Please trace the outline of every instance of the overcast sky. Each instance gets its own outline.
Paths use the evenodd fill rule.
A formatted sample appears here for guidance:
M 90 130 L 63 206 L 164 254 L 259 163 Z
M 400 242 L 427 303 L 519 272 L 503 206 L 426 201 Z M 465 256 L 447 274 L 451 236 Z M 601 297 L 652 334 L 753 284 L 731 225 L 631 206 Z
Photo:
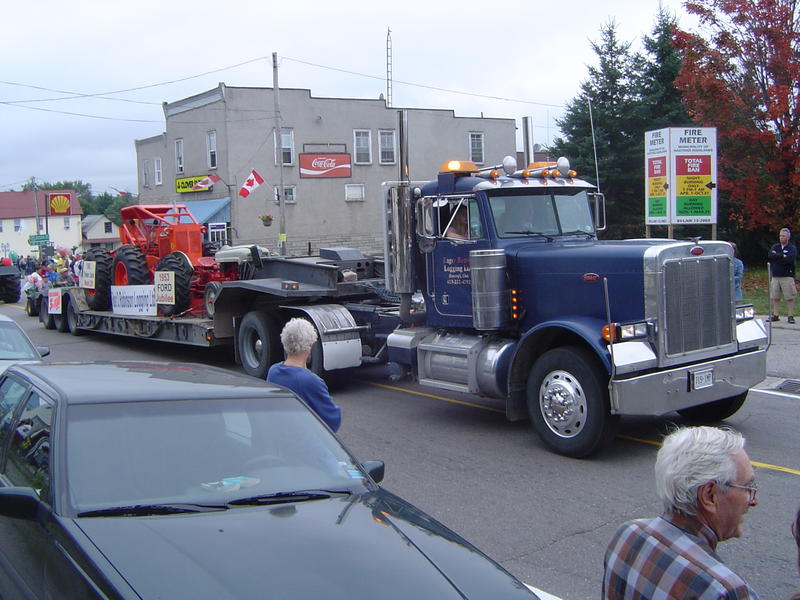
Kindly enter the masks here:
M 554 121 L 587 77 L 587 65 L 596 63 L 589 40 L 598 40 L 600 26 L 614 18 L 621 39 L 640 49 L 642 35 L 651 32 L 660 0 L 576 0 L 569 2 L 522 1 L 505 3 L 404 0 L 400 2 L 340 0 L 252 1 L 164 0 L 36 0 L 4 4 L 0 80 L 0 191 L 19 188 L 32 176 L 41 181 L 80 180 L 92 184 L 94 194 L 137 189 L 134 141 L 164 132 L 163 101 L 173 101 L 213 88 L 221 81 L 232 86 L 272 86 L 272 51 L 279 54 L 279 86 L 310 89 L 314 96 L 376 98 L 386 91 L 386 36 L 390 27 L 393 47 L 393 106 L 400 107 L 449 108 L 461 116 L 533 118 L 535 143 L 547 143 L 558 132 Z M 685 28 L 691 23 L 679 0 L 661 0 Z M 120 91 L 102 98 L 75 96 Z

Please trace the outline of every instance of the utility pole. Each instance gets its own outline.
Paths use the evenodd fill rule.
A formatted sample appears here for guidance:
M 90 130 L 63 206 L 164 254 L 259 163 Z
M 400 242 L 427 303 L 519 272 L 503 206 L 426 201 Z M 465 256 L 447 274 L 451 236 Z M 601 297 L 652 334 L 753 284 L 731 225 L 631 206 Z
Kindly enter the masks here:
M 39 225 L 38 198 L 35 176 L 30 178 L 30 184 L 33 191 L 34 197 L 34 204 L 35 222 L 36 234 L 40 234 Z
M 286 229 L 284 205 L 283 155 L 282 150 L 282 134 L 280 118 L 279 97 L 278 71 L 277 52 L 272 52 L 273 64 L 273 90 L 275 121 L 275 128 L 274 132 L 277 149 L 279 176 L 278 201 L 279 205 L 279 251 L 282 256 L 286 256 Z

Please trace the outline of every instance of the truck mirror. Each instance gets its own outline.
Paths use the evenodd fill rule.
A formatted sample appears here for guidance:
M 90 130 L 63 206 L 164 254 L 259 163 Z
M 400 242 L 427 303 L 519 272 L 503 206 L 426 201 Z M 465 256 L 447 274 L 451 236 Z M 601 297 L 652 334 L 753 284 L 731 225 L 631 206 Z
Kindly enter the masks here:
M 593 202 L 593 206 L 589 205 L 593 213 L 595 230 L 598 231 L 602 231 L 606 229 L 605 199 L 603 194 L 599 192 L 591 192 L 587 194 L 590 202 Z
M 433 210 L 434 203 L 432 198 L 427 197 L 419 199 L 416 204 L 416 229 L 418 244 L 420 251 L 427 254 L 433 250 L 435 243 L 436 235 Z

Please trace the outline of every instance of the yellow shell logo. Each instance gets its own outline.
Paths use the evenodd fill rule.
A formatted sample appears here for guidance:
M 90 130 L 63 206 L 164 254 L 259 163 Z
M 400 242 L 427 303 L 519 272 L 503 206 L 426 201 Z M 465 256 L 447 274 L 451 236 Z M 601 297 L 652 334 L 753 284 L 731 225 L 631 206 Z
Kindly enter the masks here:
M 51 214 L 63 214 L 68 212 L 71 204 L 69 196 L 61 194 L 51 196 L 50 201 Z

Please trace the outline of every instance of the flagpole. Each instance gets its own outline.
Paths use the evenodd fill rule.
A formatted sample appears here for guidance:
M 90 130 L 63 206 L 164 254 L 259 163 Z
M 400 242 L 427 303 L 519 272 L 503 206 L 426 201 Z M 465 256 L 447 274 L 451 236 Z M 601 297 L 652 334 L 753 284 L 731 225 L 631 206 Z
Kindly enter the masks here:
M 279 176 L 278 201 L 279 205 L 279 251 L 282 256 L 286 256 L 286 245 L 284 199 L 283 163 L 282 146 L 282 136 L 280 120 L 279 97 L 278 72 L 277 52 L 272 52 L 273 66 L 273 91 L 275 122 L 275 137 L 278 162 Z

